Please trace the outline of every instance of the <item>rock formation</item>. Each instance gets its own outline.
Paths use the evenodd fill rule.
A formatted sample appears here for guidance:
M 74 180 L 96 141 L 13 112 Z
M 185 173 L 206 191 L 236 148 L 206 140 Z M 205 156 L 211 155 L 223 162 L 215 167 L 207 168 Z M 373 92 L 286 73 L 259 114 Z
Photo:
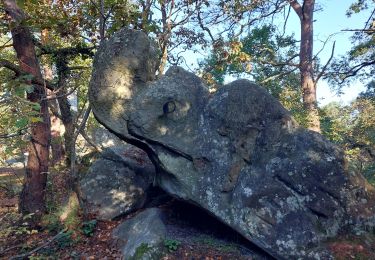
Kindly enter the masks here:
M 212 96 L 203 82 L 196 76 L 179 67 L 171 67 L 165 75 L 154 81 L 154 75 L 158 62 L 158 53 L 154 44 L 145 34 L 139 31 L 123 30 L 118 32 L 100 47 L 95 58 L 92 79 L 90 83 L 89 96 L 93 111 L 98 121 L 124 140 L 139 147 L 147 152 L 157 169 L 156 183 L 168 193 L 205 209 L 271 255 L 279 259 L 327 259 L 331 256 L 325 245 L 326 239 L 336 237 L 343 230 L 360 231 L 364 223 L 373 227 L 374 209 L 370 206 L 373 190 L 360 176 L 354 176 L 348 172 L 343 152 L 320 135 L 299 127 L 286 109 L 264 89 L 246 80 L 238 80 L 222 87 Z
M 126 214 L 143 207 L 147 197 L 147 190 L 151 187 L 155 177 L 155 171 L 153 166 L 147 156 L 142 150 L 130 145 L 122 145 L 105 149 L 100 156 L 91 166 L 86 174 L 80 182 L 80 188 L 83 205 L 85 213 L 101 220 L 109 220 L 124 214 Z

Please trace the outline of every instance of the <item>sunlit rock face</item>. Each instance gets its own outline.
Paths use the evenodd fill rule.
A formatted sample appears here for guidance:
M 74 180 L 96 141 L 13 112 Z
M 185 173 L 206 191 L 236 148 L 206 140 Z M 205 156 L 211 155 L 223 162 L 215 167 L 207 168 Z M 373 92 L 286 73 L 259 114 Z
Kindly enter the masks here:
M 368 204 L 371 188 L 359 177 L 351 176 L 347 171 L 343 153 L 321 135 L 299 127 L 286 109 L 264 89 L 246 80 L 238 80 L 222 87 L 214 94 L 209 94 L 208 89 L 198 77 L 178 67 L 173 67 L 156 81 L 136 83 L 134 79 L 140 77 L 137 73 L 150 64 L 157 64 L 155 56 L 142 54 L 137 68 L 132 67 L 133 73 L 125 74 L 131 84 L 132 92 L 120 106 L 119 100 L 123 100 L 123 88 L 130 88 L 122 84 L 110 86 L 98 80 L 130 69 L 126 67 L 127 62 L 121 63 L 125 67 L 117 66 L 114 73 L 110 68 L 111 58 L 127 60 L 127 52 L 140 53 L 138 45 L 131 45 L 132 37 L 139 37 L 140 32 L 123 30 L 117 33 L 98 51 L 90 89 L 90 98 L 94 113 L 100 122 L 125 140 L 129 140 L 147 150 L 158 170 L 156 178 L 157 184 L 170 194 L 204 208 L 270 254 L 279 259 L 313 258 L 329 259 L 330 255 L 325 245 L 326 240 L 335 236 L 344 229 L 359 228 L 364 221 L 371 225 L 374 210 Z M 116 48 L 129 48 L 122 58 L 115 56 Z M 113 46 L 114 39 L 128 39 L 121 44 Z M 147 41 L 140 46 L 152 45 L 146 36 L 141 39 Z M 115 109 L 118 113 L 114 118 L 112 113 Z

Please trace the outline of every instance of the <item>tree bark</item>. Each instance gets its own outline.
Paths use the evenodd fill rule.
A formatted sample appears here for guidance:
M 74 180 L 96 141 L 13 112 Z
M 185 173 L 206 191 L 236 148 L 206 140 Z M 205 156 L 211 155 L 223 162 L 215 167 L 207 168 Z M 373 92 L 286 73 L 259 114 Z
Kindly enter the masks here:
M 61 117 L 63 123 L 65 128 L 64 137 L 64 141 L 66 157 L 66 165 L 70 167 L 70 162 L 71 156 L 72 146 L 74 146 L 73 134 L 75 129 L 74 128 L 74 123 L 73 116 L 71 108 L 67 95 L 68 92 L 67 87 L 68 74 L 67 59 L 63 59 L 58 63 L 56 64 L 58 75 L 58 84 L 59 94 L 58 101 Z
M 158 74 L 159 76 L 163 75 L 167 62 L 168 56 L 168 47 L 170 44 L 171 30 L 172 32 L 171 23 L 171 17 L 172 11 L 174 8 L 174 1 L 162 0 L 164 1 L 160 1 L 162 17 L 163 31 L 160 37 L 161 37 L 160 41 L 159 42 L 161 48 L 162 56 L 160 62 L 160 64 L 158 70 Z M 170 9 L 168 15 L 167 12 L 167 5 L 170 4 Z
M 318 132 L 320 132 L 320 121 L 318 109 L 317 105 L 316 90 L 316 86 L 314 78 L 313 57 L 313 17 L 315 1 L 313 0 L 304 0 L 303 5 L 300 5 L 297 0 L 290 0 L 289 2 L 292 7 L 298 16 L 300 20 L 301 28 L 300 59 L 300 63 L 301 85 L 303 101 L 304 107 L 307 113 L 307 123 L 308 129 Z
M 50 113 L 51 129 L 51 149 L 52 157 L 50 163 L 51 167 L 52 166 L 59 162 L 64 158 L 65 152 L 63 144 L 61 139 L 62 125 L 61 120 L 57 116 Z M 43 67 L 44 77 L 47 81 L 51 81 L 53 78 L 52 66 L 47 61 Z M 56 94 L 52 91 L 47 89 L 47 94 L 49 98 L 53 98 L 49 102 L 49 106 L 52 110 L 52 106 L 56 110 L 58 110 L 58 103 L 56 99 Z M 49 34 L 48 29 L 43 29 L 41 32 L 41 41 L 42 45 L 47 45 L 48 43 Z
M 45 190 L 47 179 L 49 151 L 50 133 L 50 125 L 47 100 L 45 99 L 46 92 L 44 87 L 35 85 L 33 92 L 27 94 L 27 99 L 32 102 L 40 103 L 40 115 L 42 122 L 33 123 L 30 125 L 31 131 L 31 139 L 28 148 L 29 155 L 26 170 L 25 180 L 20 197 L 20 211 L 24 214 L 33 213 L 38 216 L 45 212 Z M 38 79 L 42 80 L 42 75 L 36 55 L 35 48 L 30 30 L 22 23 L 27 19 L 22 10 L 19 8 L 14 0 L 4 0 L 5 10 L 10 19 L 10 24 L 13 43 L 21 69 L 26 72 L 31 74 Z

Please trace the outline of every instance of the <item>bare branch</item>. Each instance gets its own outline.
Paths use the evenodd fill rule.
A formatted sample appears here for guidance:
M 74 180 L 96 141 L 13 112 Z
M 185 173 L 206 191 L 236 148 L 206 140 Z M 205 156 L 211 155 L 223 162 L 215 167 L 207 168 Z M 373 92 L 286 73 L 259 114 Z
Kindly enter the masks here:
M 26 128 L 25 128 L 20 130 L 16 133 L 8 134 L 0 134 L 0 138 L 2 139 L 11 138 L 24 135 L 28 132 L 24 132 L 24 130 L 28 129 Z
M 13 47 L 13 46 L 12 42 L 11 44 L 7 44 L 12 41 L 12 38 L 9 38 L 1 47 L 0 45 L 0 49 L 4 49 L 9 47 Z
M 65 93 L 61 95 L 48 98 L 47 97 L 45 98 L 40 99 L 42 100 L 53 100 L 68 96 L 72 94 L 77 90 L 79 86 L 76 86 L 76 87 L 72 89 L 72 90 L 67 93 Z M 63 87 L 61 88 L 59 88 L 57 92 L 54 92 L 54 94 L 56 94 L 60 91 L 61 91 L 62 88 L 65 88 Z
M 11 62 L 8 61 L 4 59 L 0 59 L 0 67 L 4 67 L 9 69 L 13 71 L 16 75 L 16 76 L 20 76 L 22 73 L 23 75 L 23 73 L 20 67 Z
M 202 30 L 206 31 L 209 35 L 213 43 L 214 41 L 215 43 L 215 40 L 209 28 L 205 26 L 203 22 L 201 17 L 200 10 L 198 10 L 197 13 L 198 22 Z
M 283 28 L 283 32 L 282 36 L 284 36 L 285 35 L 287 22 L 288 21 L 291 9 L 291 6 L 289 6 L 287 15 L 284 22 Z
M 375 60 L 370 60 L 372 61 L 363 62 L 349 69 L 348 71 L 339 73 L 339 74 L 344 75 L 345 75 L 343 79 L 338 83 L 340 84 L 344 83 L 345 80 L 351 77 L 352 77 L 356 76 L 359 71 L 363 68 L 371 65 L 375 65 Z
M 275 62 L 264 60 L 260 60 L 260 63 L 264 64 L 268 64 L 276 67 L 283 66 L 290 66 L 299 68 L 300 64 L 290 62 L 294 59 L 299 56 L 299 54 L 295 54 L 286 61 L 284 62 Z
M 13 71 L 16 75 L 17 76 L 25 75 L 29 74 L 25 72 L 17 65 L 4 59 L 0 59 L 0 67 L 4 67 L 9 69 Z M 44 80 L 37 79 L 36 77 L 33 77 L 30 82 L 38 86 L 45 87 L 51 90 L 55 90 L 55 86 L 49 82 Z
M 371 34 L 375 32 L 375 29 L 343 29 L 345 30 L 340 30 L 345 32 L 348 31 L 352 32 L 350 31 L 359 32 L 371 33 Z
M 275 79 L 289 74 L 293 72 L 299 68 L 294 68 L 294 69 L 281 73 L 274 75 L 271 76 L 261 81 L 260 84 L 263 84 Z
M 367 26 L 368 27 L 371 20 L 375 13 L 375 7 L 374 9 L 366 22 L 365 25 L 364 29 L 366 30 Z
M 316 89 L 316 86 L 321 77 L 323 76 L 334 55 L 335 47 L 335 42 L 337 41 L 334 41 L 332 48 L 331 54 L 330 57 L 314 81 L 314 85 Z

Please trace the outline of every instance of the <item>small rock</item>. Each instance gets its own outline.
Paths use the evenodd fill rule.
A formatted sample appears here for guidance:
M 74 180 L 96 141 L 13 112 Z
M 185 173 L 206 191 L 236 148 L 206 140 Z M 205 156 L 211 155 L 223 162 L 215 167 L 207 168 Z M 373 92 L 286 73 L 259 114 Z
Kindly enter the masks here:
M 166 228 L 162 220 L 163 214 L 161 210 L 157 208 L 148 208 L 131 219 L 124 222 L 112 231 L 112 244 L 122 252 L 122 257 L 125 259 L 159 259 L 160 253 L 163 247 L 163 243 L 166 236 Z

